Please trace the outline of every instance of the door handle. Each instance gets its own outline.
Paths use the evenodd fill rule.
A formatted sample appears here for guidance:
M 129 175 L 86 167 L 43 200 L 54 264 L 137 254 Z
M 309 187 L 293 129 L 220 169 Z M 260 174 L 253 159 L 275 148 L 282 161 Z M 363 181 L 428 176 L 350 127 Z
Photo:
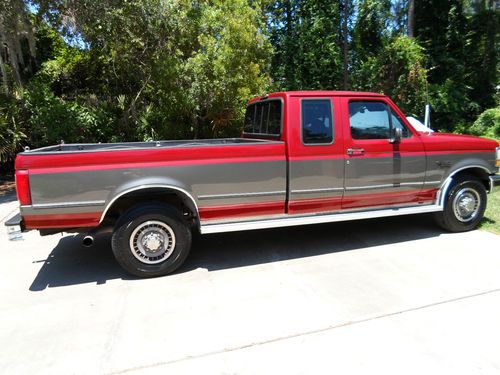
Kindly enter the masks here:
M 348 148 L 347 150 L 347 154 L 351 156 L 358 155 L 363 155 L 364 153 L 364 149 L 362 148 Z

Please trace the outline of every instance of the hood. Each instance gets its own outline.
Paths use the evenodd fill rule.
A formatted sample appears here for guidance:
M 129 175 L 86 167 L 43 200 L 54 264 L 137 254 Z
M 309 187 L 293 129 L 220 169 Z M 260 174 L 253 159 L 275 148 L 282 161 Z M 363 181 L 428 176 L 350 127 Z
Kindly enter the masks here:
M 488 151 L 495 152 L 496 147 L 500 144 L 495 140 L 468 135 L 466 135 L 432 132 L 434 133 L 420 132 L 421 138 L 428 151 Z

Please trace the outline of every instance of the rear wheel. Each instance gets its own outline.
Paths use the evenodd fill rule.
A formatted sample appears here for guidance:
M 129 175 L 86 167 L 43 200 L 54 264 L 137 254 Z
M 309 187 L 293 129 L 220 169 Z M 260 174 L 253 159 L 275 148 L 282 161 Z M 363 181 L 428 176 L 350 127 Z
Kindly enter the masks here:
M 167 275 L 180 267 L 187 257 L 191 247 L 191 232 L 178 211 L 171 207 L 161 203 L 155 204 L 150 203 L 137 206 L 122 215 L 115 227 L 112 238 L 112 248 L 115 258 L 126 271 L 136 276 L 143 277 L 153 277 Z
M 471 176 L 460 176 L 454 183 L 449 190 L 445 202 L 444 211 L 436 214 L 436 218 L 439 225 L 445 229 L 452 232 L 461 232 L 474 229 L 479 224 L 483 217 L 487 201 L 486 190 L 482 182 Z

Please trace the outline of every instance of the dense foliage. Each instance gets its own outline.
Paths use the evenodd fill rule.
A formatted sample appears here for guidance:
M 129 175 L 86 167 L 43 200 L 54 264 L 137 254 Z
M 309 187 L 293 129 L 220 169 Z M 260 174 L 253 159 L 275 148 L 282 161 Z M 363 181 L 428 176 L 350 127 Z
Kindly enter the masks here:
M 434 109 L 432 127 L 442 130 L 468 132 L 498 137 L 500 22 L 496 2 L 484 0 L 279 0 L 0 0 L 0 163 L 8 160 L 25 145 L 34 147 L 61 142 L 94 142 L 234 136 L 239 134 L 245 103 L 249 98 L 269 91 L 308 89 L 346 89 L 385 92 L 407 113 L 421 116 L 426 102 L 430 102 Z

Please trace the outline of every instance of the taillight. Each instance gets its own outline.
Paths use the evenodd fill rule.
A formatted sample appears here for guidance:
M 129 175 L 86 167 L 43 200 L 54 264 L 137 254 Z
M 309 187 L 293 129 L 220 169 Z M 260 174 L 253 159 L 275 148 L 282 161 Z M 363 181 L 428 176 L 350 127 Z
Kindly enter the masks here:
M 29 172 L 26 170 L 18 170 L 15 174 L 16 182 L 16 186 L 17 196 L 19 201 L 21 205 L 31 205 L 31 198 L 29 180 Z

